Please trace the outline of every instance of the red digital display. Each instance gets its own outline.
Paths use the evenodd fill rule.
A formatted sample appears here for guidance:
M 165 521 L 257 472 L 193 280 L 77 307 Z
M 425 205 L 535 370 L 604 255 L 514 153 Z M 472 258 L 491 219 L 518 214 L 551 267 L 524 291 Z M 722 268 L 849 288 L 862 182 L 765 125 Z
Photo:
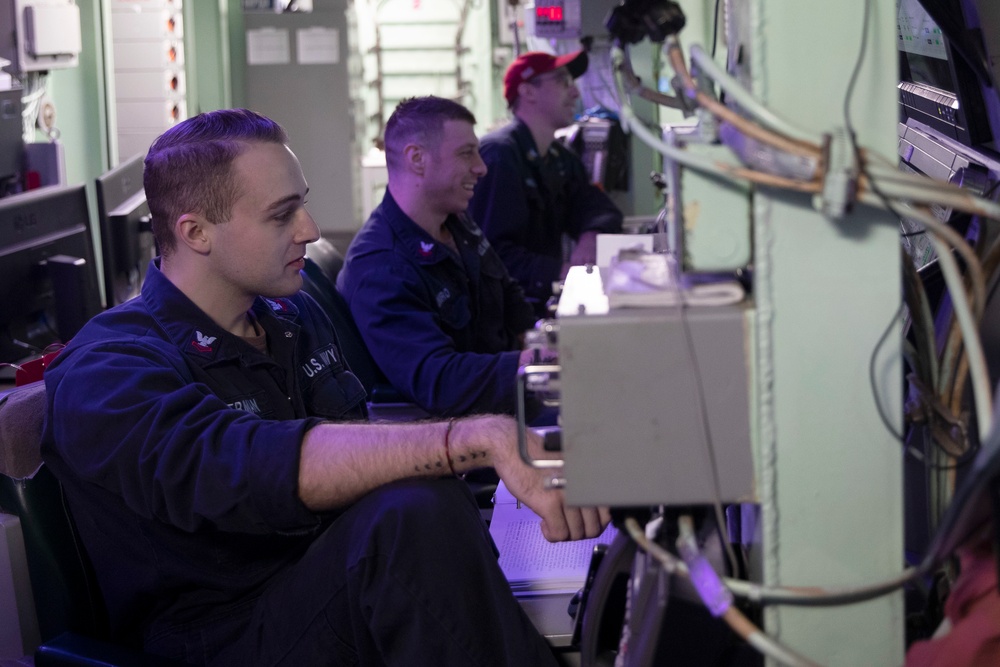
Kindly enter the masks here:
M 543 7 L 536 6 L 536 18 L 543 19 L 554 22 L 559 22 L 563 21 L 563 9 L 559 6 L 541 6 Z

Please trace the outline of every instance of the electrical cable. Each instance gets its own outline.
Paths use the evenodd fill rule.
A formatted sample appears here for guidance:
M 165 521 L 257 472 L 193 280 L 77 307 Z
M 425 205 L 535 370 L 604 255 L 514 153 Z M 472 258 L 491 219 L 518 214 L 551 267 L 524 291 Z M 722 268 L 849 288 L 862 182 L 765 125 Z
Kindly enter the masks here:
M 968 359 L 967 355 L 960 354 L 961 347 L 961 336 L 955 321 L 952 319 L 945 350 L 948 354 L 958 357 L 950 383 L 947 387 L 947 393 L 942 394 L 945 401 L 949 406 L 952 414 L 958 414 L 961 410 L 968 371 Z M 985 256 L 981 261 L 981 272 L 983 277 L 992 281 L 995 272 L 1000 263 L 1000 239 L 998 239 L 989 250 L 985 252 Z M 984 199 L 990 198 L 1000 181 L 982 195 Z M 985 238 L 982 234 L 979 238 L 980 246 Z M 982 319 L 982 313 L 977 313 L 978 319 Z M 984 310 L 986 298 L 984 295 Z
M 775 660 L 782 664 L 794 667 L 816 667 L 817 663 L 799 655 L 783 645 L 764 632 L 753 623 L 735 607 L 731 606 L 727 609 L 722 618 L 734 631 L 762 654 Z
M 665 46 L 669 60 L 686 88 L 685 93 L 718 118 L 732 125 L 743 134 L 792 154 L 813 157 L 820 155 L 819 137 L 815 133 L 804 130 L 779 117 L 754 98 L 741 84 L 722 69 L 697 44 L 691 47 L 693 61 L 746 111 L 763 123 L 781 133 L 777 134 L 749 121 L 698 89 L 686 67 L 677 38 L 672 36 L 667 38 Z M 920 203 L 938 203 L 959 210 L 1000 221 L 1000 205 L 973 195 L 959 186 L 930 179 L 917 174 L 907 174 L 893 167 L 887 159 L 868 149 L 862 149 L 855 143 L 862 171 L 858 185 L 860 191 L 875 190 L 877 180 L 885 189 L 885 195 L 889 198 L 905 199 Z M 868 15 L 870 11 L 870 2 L 866 2 L 862 45 L 849 85 L 848 94 L 845 100 L 845 119 L 853 140 L 849 111 L 849 100 L 859 73 L 866 48 Z M 812 184 L 803 187 L 803 182 L 791 181 L 795 184 L 774 182 L 760 184 L 816 192 Z M 752 175 L 760 172 L 745 174 L 725 169 L 735 176 L 757 182 Z M 873 163 L 872 158 L 881 160 L 882 164 Z
M 960 403 L 963 392 L 959 384 L 964 381 L 968 369 L 966 352 L 962 344 L 962 332 L 955 317 L 949 317 L 948 333 L 942 351 L 939 365 L 941 370 L 936 387 L 937 393 L 942 403 L 951 414 L 958 414 L 962 406 L 956 404 L 956 400 Z
M 762 654 L 783 664 L 798 667 L 815 666 L 811 661 L 796 654 L 768 636 L 747 618 L 731 603 L 719 617 L 740 637 Z M 647 537 L 635 519 L 630 516 L 626 521 L 625 526 L 632 539 L 647 553 L 654 557 L 669 574 L 681 574 L 690 580 L 690 573 L 686 563 L 668 552 Z
M 920 566 L 907 568 L 893 578 L 870 585 L 839 588 L 776 586 L 766 586 L 723 576 L 722 581 L 734 595 L 762 605 L 806 606 L 811 607 L 839 606 L 864 602 L 892 592 L 924 574 L 932 568 L 925 564 Z M 627 517 L 624 522 L 625 530 L 641 549 L 657 559 L 667 573 L 689 578 L 690 573 L 686 564 L 680 559 L 646 536 L 642 528 L 634 517 Z
M 899 217 L 917 221 L 949 247 L 954 248 L 963 259 L 968 273 L 971 306 L 977 318 L 981 317 L 985 304 L 985 280 L 981 263 L 975 252 L 960 234 L 945 223 L 941 222 L 926 210 L 908 206 L 903 201 L 898 204 L 906 207 L 911 212 L 903 213 L 892 202 L 863 193 L 858 197 L 861 202 L 881 208 L 886 208 Z M 965 294 L 964 288 L 957 294 Z
M 877 413 L 885 428 L 896 440 L 903 441 L 905 436 L 896 430 L 886 414 L 879 398 L 875 369 L 877 354 L 887 340 L 889 335 L 893 330 L 895 324 L 903 313 L 906 305 L 901 303 L 900 307 L 896 311 L 885 329 L 880 336 L 869 359 L 869 382 Z
M 923 405 L 931 407 L 933 414 L 950 426 L 944 430 L 936 420 L 929 421 L 929 427 L 934 435 L 933 441 L 950 457 L 960 459 L 969 439 L 963 436 L 958 451 L 951 451 L 945 444 L 955 441 L 951 434 L 954 428 L 964 435 L 965 423 L 956 416 L 960 410 L 965 377 L 969 367 L 969 356 L 961 354 L 960 343 L 969 335 L 970 327 L 957 318 L 953 321 L 939 364 L 940 369 L 935 382 L 928 385 L 936 389 L 932 392 L 919 382 L 912 382 L 922 397 Z M 961 299 L 965 304 L 966 292 L 959 273 L 958 281 L 948 278 L 953 273 L 948 267 L 955 264 L 945 240 L 961 254 L 966 263 L 968 284 L 972 292 L 972 314 L 976 321 L 980 320 L 985 304 L 985 285 L 983 269 L 977 255 L 959 234 L 946 224 L 942 223 L 925 211 L 921 218 L 932 230 L 929 238 L 937 253 L 944 252 L 949 255 L 942 267 L 954 299 Z M 871 181 L 871 188 L 878 200 L 873 200 L 863 192 L 858 199 L 869 198 L 869 203 L 877 202 L 900 217 L 911 217 L 900 213 L 885 194 Z M 848 114 L 845 118 L 856 154 L 860 154 Z M 925 461 L 925 465 L 939 469 L 952 469 L 956 466 L 944 466 Z M 990 386 L 980 378 L 974 383 L 974 387 Z M 865 174 L 865 167 L 859 158 L 863 178 Z M 845 113 L 849 114 L 849 108 L 845 103 Z M 955 284 L 959 284 L 959 291 L 954 291 Z M 977 332 L 975 341 L 979 343 Z
M 955 318 L 951 318 L 944 344 L 941 346 L 940 359 L 937 364 L 939 371 L 934 379 L 926 380 L 927 386 L 934 387 L 942 402 L 952 414 L 958 414 L 966 375 L 968 369 L 962 347 L 962 333 Z M 985 283 L 980 281 L 985 272 L 976 255 L 977 263 L 973 264 L 967 280 L 978 287 L 982 285 L 982 305 L 973 304 L 973 314 L 977 321 L 981 319 L 986 300 Z M 931 337 L 927 343 L 931 349 L 936 349 L 935 337 Z M 963 250 L 968 245 L 962 245 Z
M 936 386 L 939 373 L 938 359 L 935 353 L 936 348 L 933 317 L 929 299 L 923 283 L 915 265 L 901 248 L 903 272 L 904 300 L 908 308 L 916 343 L 922 351 L 925 358 L 923 368 L 914 365 L 920 376 L 925 378 L 932 386 Z M 920 369 L 925 372 L 919 374 Z
M 665 40 L 664 47 L 669 61 L 685 87 L 685 94 L 720 120 L 731 124 L 743 134 L 787 153 L 812 158 L 820 158 L 822 151 L 821 146 L 811 142 L 788 138 L 772 131 L 745 118 L 700 90 L 687 68 L 679 40 L 676 36 L 670 36 Z
M 981 343 L 975 323 L 981 318 L 985 303 L 985 284 L 982 267 L 977 255 L 961 236 L 949 226 L 940 222 L 927 211 L 907 207 L 913 214 L 901 213 L 878 188 L 873 188 L 877 196 L 860 193 L 859 199 L 873 205 L 885 207 L 900 217 L 916 219 L 932 232 L 928 237 L 938 255 L 945 254 L 946 258 L 938 259 L 954 302 L 957 325 L 956 333 L 950 337 L 951 343 L 945 346 L 937 387 L 938 395 L 945 396 L 944 410 L 938 410 L 941 415 L 958 413 L 956 402 L 960 402 L 961 389 L 955 390 L 957 378 L 962 378 L 963 387 L 966 367 L 973 373 L 973 385 L 977 414 L 982 414 L 984 407 L 991 405 L 990 385 Z M 972 312 L 968 312 L 965 286 L 946 241 L 957 250 L 966 262 L 967 277 L 972 294 L 971 301 Z M 965 341 L 968 358 L 958 354 L 958 341 Z M 925 403 L 938 404 L 936 399 L 925 398 Z M 852 140 L 855 135 L 852 129 L 848 127 Z M 980 424 L 981 438 L 983 429 L 989 426 Z M 953 360 L 958 357 L 957 368 Z M 850 123 L 849 115 L 846 120 Z
M 955 414 L 940 398 L 937 394 L 916 376 L 911 374 L 907 379 L 920 397 L 921 405 L 924 409 L 927 427 L 935 445 L 946 455 L 956 460 L 960 459 L 971 451 L 964 420 Z M 914 458 L 923 461 L 922 457 L 916 455 L 911 452 Z M 954 431 L 960 434 L 958 440 L 953 435 Z
M 780 117 L 760 102 L 735 79 L 720 66 L 698 44 L 692 44 L 689 48 L 692 62 L 698 65 L 700 71 L 718 84 L 721 90 L 726 93 L 727 99 L 731 99 L 754 118 L 767 127 L 791 139 L 818 146 L 822 144 L 822 136 L 818 133 L 805 130 Z
M 746 111 L 766 126 L 791 138 L 812 142 L 821 141 L 817 134 L 804 130 L 779 117 L 761 103 L 735 79 L 728 74 L 711 59 L 704 52 L 698 45 L 691 45 L 692 58 L 704 73 L 716 82 L 724 92 Z M 956 209 L 975 211 L 979 202 L 960 186 L 931 179 L 921 175 L 902 172 L 895 167 L 873 164 L 864 157 L 868 155 L 876 155 L 869 149 L 860 149 L 868 179 L 862 178 L 861 187 L 869 187 L 866 181 L 872 180 L 897 182 L 902 188 L 912 184 L 924 197 L 929 192 L 948 197 Z M 938 198 L 930 198 L 931 203 L 936 202 Z M 872 172 L 878 172 L 877 180 Z M 916 232 L 908 235 L 915 235 L 923 232 Z
M 958 186 L 929 179 L 920 175 L 904 173 L 893 167 L 889 172 L 889 160 L 870 150 L 863 149 L 857 144 L 856 135 L 851 125 L 849 104 L 865 54 L 871 3 L 867 0 L 865 8 L 861 47 L 849 84 L 844 103 L 845 120 L 860 168 L 859 187 L 862 199 L 869 191 L 876 194 L 886 208 L 898 213 L 890 202 L 889 198 L 905 198 L 926 203 L 940 203 L 956 209 L 1000 219 L 1000 205 L 971 195 Z M 985 285 L 978 257 L 959 235 L 945 225 L 927 224 L 934 229 L 932 243 L 941 251 L 943 238 L 963 256 L 969 271 L 969 282 L 972 293 L 972 307 L 977 319 L 981 315 L 985 300 Z M 692 60 L 700 61 L 710 78 L 713 74 L 723 81 L 719 86 L 737 96 L 761 117 L 773 125 L 795 134 L 803 132 L 778 118 L 755 100 L 734 79 L 724 72 L 698 48 L 692 47 Z M 685 81 L 688 95 L 695 97 L 698 103 L 714 112 L 718 111 L 713 100 L 706 104 L 705 94 L 695 90 L 693 79 L 683 71 L 683 57 L 679 57 L 679 48 L 673 43 L 668 54 L 678 73 Z M 969 362 L 961 356 L 955 366 L 957 372 L 945 374 L 951 381 L 950 403 L 954 406 L 960 397 L 961 387 L 955 390 L 955 379 L 963 377 Z M 980 377 L 973 382 L 974 390 L 980 395 L 978 413 L 983 413 L 983 396 L 989 396 L 982 389 L 990 387 L 982 378 L 981 364 L 973 362 L 974 373 Z M 965 324 L 959 319 L 957 330 L 965 331 L 961 337 L 956 334 L 956 340 L 969 337 L 972 328 L 964 315 Z M 885 185 L 888 193 L 880 192 L 879 184 Z M 964 289 L 955 293 L 958 299 L 964 295 Z M 801 189 L 803 184 L 799 181 L 794 189 Z M 877 184 L 873 172 L 879 173 Z M 951 292 L 957 281 L 952 280 Z M 740 126 L 741 131 L 748 128 Z
M 914 208 L 903 202 L 890 203 L 890 210 L 900 216 L 921 222 L 931 233 L 927 236 L 934 246 L 945 281 L 952 298 L 955 312 L 970 361 L 970 371 L 975 409 L 977 414 L 980 440 L 984 441 L 993 425 L 991 389 L 984 353 L 975 318 L 972 313 L 958 266 L 944 239 L 953 240 L 958 234 L 939 221 L 929 212 Z M 858 198 L 864 203 L 879 207 L 884 206 L 886 202 L 870 194 L 862 193 Z M 974 295 L 978 292 L 980 296 L 973 296 L 973 303 L 982 304 L 985 300 L 985 290 L 980 286 L 972 284 Z M 973 254 L 973 261 L 966 266 L 971 272 L 973 266 L 979 267 L 978 259 Z M 968 247 L 963 240 L 954 248 Z
M 866 157 L 874 154 L 871 149 L 860 148 L 865 175 L 877 174 L 877 180 L 881 182 L 888 181 L 912 184 L 954 194 L 969 193 L 959 185 L 945 181 L 936 180 L 917 172 L 908 172 L 899 169 L 898 165 L 883 164 L 872 162 L 870 158 Z
M 961 188 L 950 188 L 932 187 L 937 182 L 925 177 L 924 182 L 901 182 L 889 179 L 879 179 L 878 186 L 888 198 L 899 199 L 921 204 L 938 204 L 971 214 L 985 217 L 1000 222 L 1000 205 L 976 196 Z M 864 191 L 872 186 L 862 178 L 859 182 L 859 190 Z M 869 174 L 867 181 L 873 180 Z
M 720 0 L 715 0 L 715 3 L 713 13 L 713 28 L 712 33 L 713 37 L 712 40 L 711 55 L 713 59 L 715 57 L 718 38 L 719 24 L 719 16 Z
M 866 53 L 869 28 L 869 18 L 871 11 L 871 0 L 865 0 L 863 8 L 862 20 L 861 41 L 855 63 L 848 81 L 843 102 L 842 112 L 846 127 L 854 149 L 859 158 L 859 167 L 861 167 L 860 152 L 852 122 L 850 106 L 854 91 Z
M 726 531 L 727 524 L 724 512 L 718 463 L 709 421 L 706 395 L 703 380 L 687 315 L 687 307 L 681 284 L 681 278 L 676 258 L 667 254 L 667 263 L 672 276 L 672 284 L 675 294 L 676 309 L 683 329 L 692 372 L 696 387 L 700 423 L 712 479 L 713 505 L 720 541 L 728 558 L 731 570 L 734 575 L 739 573 L 739 563 Z
M 641 80 L 635 75 L 632 67 L 630 58 L 626 56 L 621 65 L 621 70 L 628 86 L 627 91 L 631 94 L 636 94 L 647 100 L 669 108 L 684 109 L 685 105 L 677 96 L 670 96 L 642 85 Z
M 885 160 L 873 152 L 863 150 L 858 146 L 850 121 L 849 103 L 865 52 L 871 2 L 866 0 L 862 45 L 845 100 L 845 118 L 861 171 L 858 201 L 883 208 L 923 224 L 934 247 L 949 291 L 953 296 L 957 321 L 969 355 L 969 363 L 981 441 L 992 431 L 991 390 L 985 369 L 984 355 L 972 312 L 981 313 L 985 298 L 985 287 L 979 260 L 961 237 L 926 211 L 899 200 L 921 203 L 938 203 L 966 212 L 1000 220 L 1000 206 L 969 194 L 954 186 L 901 173 L 892 173 L 871 162 L 868 157 Z M 723 580 L 733 592 L 765 604 L 831 605 L 858 602 L 891 592 L 930 570 L 934 562 L 929 558 L 919 568 L 907 568 L 899 577 L 872 586 L 836 591 L 820 591 L 816 589 L 770 589 L 732 580 Z M 670 38 L 668 54 L 678 73 L 685 81 L 688 95 L 719 118 L 729 123 L 728 108 L 699 91 L 683 65 L 676 39 Z M 634 519 L 627 519 L 626 524 L 629 534 L 669 572 L 687 576 L 686 565 L 646 538 Z M 679 163 L 696 169 L 705 166 L 690 158 L 690 154 L 676 155 L 683 152 L 652 137 L 646 128 L 635 133 L 644 141 Z M 732 122 L 737 130 L 785 151 L 790 145 L 770 133 L 760 134 L 761 128 L 750 123 Z M 963 257 L 970 272 L 971 299 L 967 298 L 961 275 L 949 244 Z M 746 178 L 729 166 L 716 163 L 710 172 L 729 177 Z M 793 154 L 816 151 L 819 147 L 796 145 Z M 897 312 L 877 347 L 881 347 L 898 317 Z M 816 184 L 796 181 L 793 189 L 802 190 Z M 630 121 L 636 119 L 623 98 L 623 110 Z M 753 632 L 756 627 L 751 624 L 740 631 L 741 637 Z M 745 179 L 755 183 L 760 173 L 745 169 L 755 177 Z M 621 79 L 616 80 L 622 90 Z
M 616 84 L 621 102 L 622 115 L 626 131 L 632 132 L 653 149 L 657 150 L 670 160 L 687 167 L 715 175 L 734 182 L 743 180 L 731 174 L 732 170 L 740 168 L 740 165 L 723 163 L 691 153 L 667 144 L 652 134 L 638 118 L 628 101 L 628 93 L 623 80 L 622 66 L 626 58 L 625 53 L 620 47 L 614 47 L 612 53 L 612 57 Z
M 691 582 L 705 606 L 713 616 L 720 617 L 728 624 L 733 631 L 763 655 L 793 667 L 813 667 L 815 663 L 789 649 L 764 632 L 747 618 L 739 609 L 732 604 L 732 596 L 722 586 L 718 577 L 711 569 L 711 565 L 701 553 L 694 535 L 693 522 L 690 516 L 681 516 L 678 521 L 679 533 L 676 542 L 676 548 L 694 573 L 691 578 Z
M 21 102 L 22 126 L 23 139 L 26 143 L 34 140 L 34 130 L 41 101 L 46 92 L 46 72 L 28 72 L 19 81 L 23 90 Z
M 615 46 L 613 53 L 616 81 L 622 101 L 621 110 L 624 130 L 632 132 L 644 143 L 663 154 L 664 157 L 681 165 L 737 183 L 751 182 L 755 184 L 816 194 L 822 190 L 822 184 L 817 181 L 802 181 L 773 175 L 746 168 L 741 165 L 699 155 L 667 144 L 661 139 L 655 136 L 638 118 L 627 99 L 627 94 L 621 77 L 620 66 L 624 58 L 624 51 Z
M 959 457 L 954 457 L 954 463 L 941 464 L 928 460 L 933 457 L 926 454 L 913 445 L 908 445 L 906 451 L 909 455 L 930 471 L 936 472 L 956 470 L 970 464 L 974 459 L 976 450 L 970 450 Z M 933 520 L 930 516 L 930 508 L 928 508 L 928 525 L 932 525 Z M 932 441 L 932 445 L 937 451 L 941 450 L 940 446 L 936 443 Z M 932 493 L 925 491 L 929 497 Z
M 858 200 L 884 208 L 900 216 L 918 220 L 931 232 L 928 237 L 939 256 L 939 262 L 955 307 L 955 312 L 970 359 L 975 406 L 978 414 L 984 414 L 987 424 L 979 423 L 981 439 L 992 424 L 991 390 L 983 352 L 976 325 L 985 304 L 985 284 L 979 259 L 960 235 L 925 211 L 900 203 L 909 213 L 901 213 L 890 200 L 902 197 L 892 189 L 899 188 L 904 192 L 912 190 L 907 185 L 891 181 L 876 183 L 867 171 L 851 120 L 850 103 L 867 47 L 871 0 L 865 0 L 861 41 L 858 55 L 846 91 L 843 106 L 845 125 L 857 158 L 860 171 Z M 956 202 L 955 208 L 963 210 L 958 203 L 974 209 L 978 206 L 985 209 L 992 207 L 1000 214 L 1000 208 L 989 202 L 962 193 L 958 196 L 943 192 L 941 188 L 927 188 L 919 188 L 922 197 L 913 200 L 923 203 L 940 202 L 937 198 L 923 196 L 930 190 L 944 199 Z M 961 275 L 945 241 L 957 250 L 965 260 L 972 294 L 971 313 Z
M 644 127 L 635 128 L 635 132 L 643 141 L 662 152 L 668 159 L 672 159 L 685 166 L 698 169 L 705 167 L 697 160 L 693 160 L 691 154 L 666 144 L 655 137 Z M 623 100 L 622 108 L 626 121 L 635 121 L 635 116 L 627 103 L 620 76 L 616 76 L 616 81 L 619 86 Z M 616 47 L 614 54 L 614 62 L 618 65 L 625 58 L 623 49 Z M 735 176 L 734 169 L 721 169 L 717 171 L 710 169 L 710 173 L 726 176 Z M 795 189 L 802 189 L 816 186 L 819 184 L 794 181 Z M 949 236 L 949 230 L 942 231 L 938 225 L 935 229 L 940 235 L 948 237 L 954 242 L 956 234 Z M 672 61 L 676 61 L 677 50 L 676 45 L 671 54 Z M 965 242 L 958 237 L 959 247 Z M 888 585 L 895 585 L 896 579 Z M 717 163 L 712 167 L 719 168 L 719 164 Z M 699 102 L 703 101 L 701 97 L 697 97 Z M 973 263 L 977 263 L 973 255 Z M 619 70 L 616 65 L 616 74 Z M 779 179 L 785 181 L 792 179 Z M 934 227 L 931 223 L 928 227 Z
M 1000 477 L 1000 429 L 991 432 L 982 443 L 981 448 L 972 466 L 957 489 L 954 497 L 945 509 L 920 568 L 929 571 L 949 558 L 959 546 L 977 531 L 989 526 L 992 512 L 990 497 L 993 492 L 992 488 Z
M 977 353 L 968 348 L 969 326 L 963 323 L 963 309 L 965 298 L 965 287 L 959 278 L 959 291 L 955 293 L 953 284 L 949 284 L 948 288 L 952 295 L 952 300 L 957 321 L 953 321 L 942 355 L 940 365 L 941 369 L 937 387 L 944 404 L 949 407 L 952 414 L 957 414 L 961 407 L 961 397 L 966 375 L 970 369 L 967 364 L 980 362 L 974 358 Z M 967 278 L 973 293 L 971 315 L 975 324 L 981 319 L 986 300 L 982 266 L 973 252 L 976 261 L 966 265 Z M 950 227 L 941 223 L 929 213 L 925 212 L 926 217 L 934 220 L 943 229 L 952 231 Z M 977 326 L 972 329 L 975 333 L 976 347 L 982 349 Z M 955 247 L 971 253 L 971 249 L 964 241 Z M 930 239 L 933 245 L 937 242 L 933 230 Z M 965 354 L 962 354 L 961 345 L 964 341 L 966 346 Z M 942 253 L 942 248 L 935 245 L 935 250 L 938 254 Z M 962 300 L 963 304 L 954 304 L 956 299 Z M 951 255 L 946 246 L 944 252 Z M 949 256 L 950 263 L 954 263 L 954 259 Z M 983 408 L 981 403 L 976 410 Z M 991 386 L 987 379 L 986 386 Z
M 947 408 L 929 387 L 936 387 L 938 383 L 938 357 L 934 352 L 936 348 L 933 319 L 926 291 L 913 263 L 904 255 L 902 264 L 904 271 L 904 303 L 911 316 L 911 330 L 915 341 L 911 347 L 904 339 L 904 354 L 911 359 L 910 364 L 914 371 L 907 378 L 919 401 L 919 411 L 908 410 L 909 421 L 915 424 L 922 422 L 926 424 L 925 429 L 936 437 L 930 439 L 944 454 L 955 459 L 955 464 L 940 464 L 935 462 L 897 433 L 891 432 L 905 446 L 905 453 L 929 469 L 953 469 L 969 464 L 976 449 L 970 447 L 963 451 L 951 451 L 945 443 L 954 441 L 949 432 L 956 424 L 964 431 L 964 425 L 956 415 L 957 411 Z M 885 424 L 886 420 L 876 393 L 876 405 Z M 948 429 L 940 429 L 934 420 L 942 420 L 948 425 Z M 870 367 L 870 381 L 875 392 L 874 370 Z M 892 322 L 900 315 L 898 311 Z
M 813 143 L 822 143 L 823 139 L 820 134 L 799 127 L 774 113 L 758 100 L 737 80 L 729 74 L 696 44 L 692 44 L 690 48 L 692 61 L 697 64 L 702 72 L 718 84 L 721 90 L 751 116 L 769 128 L 792 139 Z M 916 185 L 924 190 L 929 189 L 966 197 L 968 193 L 959 186 L 949 183 L 933 180 L 921 175 L 902 172 L 887 159 L 868 149 L 861 149 L 862 157 L 868 172 L 879 172 L 878 180 L 893 180 Z M 872 163 L 869 157 L 880 159 L 884 164 Z

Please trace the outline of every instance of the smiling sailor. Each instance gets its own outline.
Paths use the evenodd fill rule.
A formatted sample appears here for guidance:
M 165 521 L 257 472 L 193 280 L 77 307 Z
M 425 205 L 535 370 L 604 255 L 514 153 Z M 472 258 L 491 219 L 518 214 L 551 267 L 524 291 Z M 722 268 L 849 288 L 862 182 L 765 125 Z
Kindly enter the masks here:
M 475 118 L 463 105 L 438 97 L 420 97 L 401 102 L 386 124 L 385 139 L 389 183 L 383 200 L 353 240 L 338 278 L 338 287 L 348 301 L 354 317 L 374 359 L 395 388 L 431 414 L 446 416 L 490 412 L 513 413 L 515 408 L 515 378 L 518 365 L 529 362 L 530 352 L 521 350 L 523 333 L 535 323 L 533 311 L 485 236 L 466 212 L 476 182 L 487 173 L 474 130 Z

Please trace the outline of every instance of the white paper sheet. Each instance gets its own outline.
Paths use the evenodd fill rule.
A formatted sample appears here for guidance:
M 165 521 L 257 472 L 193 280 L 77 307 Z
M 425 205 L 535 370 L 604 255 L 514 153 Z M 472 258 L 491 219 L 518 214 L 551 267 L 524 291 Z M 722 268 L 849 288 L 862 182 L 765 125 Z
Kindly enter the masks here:
M 291 58 L 289 30 L 270 27 L 258 29 L 246 30 L 246 56 L 248 65 L 266 65 L 289 64 Z
M 339 62 L 339 34 L 338 29 L 316 26 L 297 30 L 296 37 L 296 43 L 297 59 L 299 64 L 334 64 Z
M 499 563 L 514 593 L 573 593 L 583 586 L 594 547 L 600 543 L 610 544 L 618 531 L 610 525 L 599 538 L 570 542 L 550 543 L 543 537 L 540 527 L 540 517 L 524 505 L 518 506 L 514 498 L 500 481 L 496 495 L 493 513 L 490 525 L 490 532 L 500 552 Z

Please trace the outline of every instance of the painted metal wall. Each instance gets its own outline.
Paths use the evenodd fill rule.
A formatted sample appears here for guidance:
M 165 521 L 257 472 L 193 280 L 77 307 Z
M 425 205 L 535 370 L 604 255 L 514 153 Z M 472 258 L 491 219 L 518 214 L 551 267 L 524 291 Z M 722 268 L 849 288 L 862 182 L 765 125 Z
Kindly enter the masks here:
M 110 55 L 110 0 L 76 0 L 81 16 L 82 50 L 77 68 L 54 71 L 49 75 L 48 91 L 56 107 L 58 129 L 65 154 L 67 179 L 70 184 L 86 183 L 91 209 L 96 247 L 99 255 L 100 242 L 97 236 L 95 178 L 117 164 L 116 128 L 113 109 L 108 100 L 114 100 L 114 81 Z M 232 98 L 225 28 L 228 16 L 227 0 L 200 1 L 185 3 L 185 22 L 189 28 L 186 34 L 188 80 L 191 84 L 192 109 L 206 110 L 228 106 Z M 46 137 L 38 132 L 36 141 L 47 141 Z
M 879 419 L 868 377 L 869 361 L 880 337 L 899 307 L 901 291 L 897 221 L 885 213 L 860 206 L 842 220 L 829 220 L 813 209 L 808 196 L 758 189 L 754 196 L 755 294 L 757 317 L 755 336 L 759 471 L 759 493 L 764 506 L 764 574 L 767 584 L 854 585 L 882 581 L 902 570 L 901 450 Z M 777 113 L 821 133 L 844 125 L 844 99 L 860 51 L 865 0 L 809 4 L 796 0 L 751 0 L 729 4 L 743 6 L 748 24 L 746 50 L 754 93 Z M 903 609 L 901 593 L 863 604 L 831 609 L 778 608 L 766 615 L 766 628 L 795 648 L 826 665 L 896 665 L 903 659 Z M 893 3 L 872 2 L 867 46 L 850 107 L 860 143 L 892 157 L 896 142 L 896 62 Z M 879 398 L 898 429 L 901 416 L 899 336 L 890 336 L 878 359 Z
M 67 183 L 72 184 L 86 184 L 91 216 L 96 255 L 100 257 L 94 179 L 111 165 L 110 158 L 105 76 L 105 37 L 103 27 L 103 0 L 77 0 L 81 17 L 82 49 L 77 67 L 50 72 L 48 82 L 48 92 L 56 106 L 56 123 L 65 154 Z M 36 142 L 49 140 L 40 132 L 36 132 Z
M 243 105 L 277 120 L 289 133 L 289 145 L 298 157 L 310 186 L 309 209 L 323 233 L 355 229 L 361 226 L 355 207 L 355 173 L 358 157 L 348 80 L 346 0 L 317 0 L 311 13 L 291 13 L 245 12 L 242 17 L 247 58 L 243 62 Z M 298 56 L 300 42 L 308 32 L 318 30 L 337 35 L 335 52 L 329 62 L 303 63 Z M 252 40 L 265 29 L 289 38 L 289 61 L 282 64 L 259 64 Z

